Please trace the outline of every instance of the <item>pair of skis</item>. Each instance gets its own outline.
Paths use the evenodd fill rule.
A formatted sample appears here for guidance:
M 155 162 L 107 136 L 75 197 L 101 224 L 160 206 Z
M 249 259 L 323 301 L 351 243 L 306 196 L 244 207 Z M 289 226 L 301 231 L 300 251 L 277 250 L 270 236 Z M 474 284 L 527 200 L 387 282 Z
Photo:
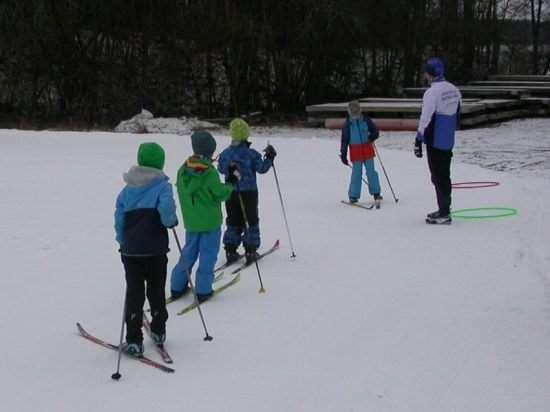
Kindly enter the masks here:
M 280 245 L 280 241 L 281 240 L 277 239 L 271 248 L 260 254 L 257 258 L 258 260 L 270 254 L 279 249 Z M 238 262 L 246 255 L 239 255 L 237 260 L 230 263 L 227 262 L 216 268 L 214 272 L 216 273 L 220 271 L 224 270 Z M 253 264 L 253 262 L 244 262 L 231 272 L 232 276 L 238 273 L 249 266 Z
M 230 281 L 223 285 L 213 289 L 213 295 L 216 295 L 229 287 L 235 285 L 240 279 L 240 272 L 252 264 L 252 262 L 244 262 L 229 273 L 233 276 Z M 213 281 L 214 284 L 223 278 L 225 270 L 239 262 L 245 255 L 240 255 L 237 260 L 230 263 L 227 262 L 215 268 L 214 273 L 217 273 Z M 272 247 L 259 255 L 258 260 L 272 253 L 278 249 L 280 245 L 280 241 L 277 239 Z M 197 307 L 196 302 L 193 302 L 176 313 L 180 315 L 189 311 Z M 184 297 L 186 295 L 174 299 L 170 297 L 166 299 L 167 304 L 171 303 Z
M 240 272 L 253 264 L 253 262 L 244 262 L 236 268 L 230 272 L 233 277 L 230 281 L 219 287 L 213 289 L 213 296 L 218 294 L 230 287 L 236 284 L 240 279 Z M 279 249 L 280 245 L 280 241 L 278 239 L 271 248 L 264 252 L 260 254 L 257 258 L 257 261 L 268 255 L 274 252 Z M 182 315 L 196 308 L 198 302 L 194 301 L 189 304 L 176 313 L 178 315 Z M 232 262 L 231 264 L 224 264 L 219 268 L 228 268 L 236 262 Z
M 80 336 L 102 347 L 116 351 L 119 351 L 119 346 L 108 342 L 99 338 L 85 330 L 81 324 L 77 323 L 77 328 Z M 167 373 L 174 373 L 175 369 L 142 355 L 138 357 L 130 355 L 123 351 L 125 355 L 146 365 L 150 366 Z M 232 271 L 233 279 L 224 285 L 214 289 L 214 295 L 215 295 L 235 284 L 240 280 L 240 272 L 244 269 L 252 264 L 245 262 Z M 162 344 L 154 344 L 155 348 L 165 363 L 173 363 L 172 359 Z M 279 247 L 279 239 L 271 248 L 259 256 L 258 260 L 276 251 Z M 151 329 L 150 322 L 144 313 L 143 325 L 147 333 L 151 336 Z M 186 313 L 197 307 L 196 301 L 180 310 L 179 315 Z M 216 269 L 219 271 L 230 266 L 236 262 L 229 264 L 225 264 Z M 215 281 L 220 279 L 223 275 L 223 271 L 216 276 Z
M 341 200 L 341 203 L 351 206 L 357 207 L 368 210 L 379 209 L 380 209 L 380 203 L 381 202 L 377 201 L 371 203 L 349 202 L 350 201 Z
M 101 339 L 91 334 L 84 329 L 80 323 L 76 323 L 80 336 L 92 342 L 105 348 L 113 350 L 118 352 L 119 346 L 108 342 Z M 153 360 L 147 357 L 143 356 L 138 357 L 130 355 L 123 351 L 129 358 L 136 360 L 144 364 L 155 368 L 167 373 L 172 373 L 176 370 L 162 363 Z M 165 354 L 165 356 L 162 355 L 164 360 L 166 355 L 168 360 L 170 360 L 170 364 L 172 360 L 169 356 L 164 348 L 161 349 Z M 160 353 L 161 350 L 158 345 L 155 344 Z
M 224 270 L 216 275 L 213 281 L 214 284 L 224 277 Z M 166 300 L 166 304 L 169 304 L 180 299 L 184 297 L 184 295 L 183 295 L 176 298 L 168 297 Z M 148 309 L 147 312 L 150 312 L 150 309 Z M 227 266 L 229 266 L 228 264 Z

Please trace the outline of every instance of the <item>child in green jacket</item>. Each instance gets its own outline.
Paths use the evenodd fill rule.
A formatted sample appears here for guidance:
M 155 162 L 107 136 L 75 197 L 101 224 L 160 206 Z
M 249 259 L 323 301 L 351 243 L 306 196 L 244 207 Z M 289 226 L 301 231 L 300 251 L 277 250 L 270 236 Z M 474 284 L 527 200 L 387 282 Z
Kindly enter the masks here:
M 176 185 L 186 231 L 185 244 L 179 261 L 172 271 L 171 280 L 171 298 L 176 299 L 183 295 L 188 289 L 188 277 L 198 257 L 199 264 L 196 276 L 196 290 L 199 303 L 211 297 L 213 293 L 212 285 L 214 277 L 214 268 L 220 248 L 222 217 L 221 203 L 229 198 L 233 189 L 233 185 L 238 178 L 238 173 L 231 173 L 232 179 L 229 184 L 221 183 L 218 171 L 213 167 L 211 158 L 216 148 L 216 142 L 210 133 L 203 131 L 192 133 L 191 139 L 192 143 L 193 155 L 187 159 L 178 172 Z

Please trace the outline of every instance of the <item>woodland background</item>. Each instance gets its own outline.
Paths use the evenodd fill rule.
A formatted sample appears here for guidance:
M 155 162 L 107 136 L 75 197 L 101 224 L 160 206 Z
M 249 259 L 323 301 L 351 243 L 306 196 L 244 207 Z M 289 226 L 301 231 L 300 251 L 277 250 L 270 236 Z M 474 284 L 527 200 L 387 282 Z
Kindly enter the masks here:
M 422 65 L 425 57 L 440 55 L 448 65 L 447 77 L 455 83 L 484 79 L 491 74 L 548 74 L 550 67 L 550 0 L 438 0 L 251 0 L 247 1 L 217 0 L 0 0 L 0 126 L 33 127 L 55 124 L 109 127 L 145 108 L 160 116 L 196 116 L 216 118 L 259 112 L 281 119 L 300 115 L 307 104 L 344 100 L 359 96 L 398 96 L 402 87 L 422 85 Z

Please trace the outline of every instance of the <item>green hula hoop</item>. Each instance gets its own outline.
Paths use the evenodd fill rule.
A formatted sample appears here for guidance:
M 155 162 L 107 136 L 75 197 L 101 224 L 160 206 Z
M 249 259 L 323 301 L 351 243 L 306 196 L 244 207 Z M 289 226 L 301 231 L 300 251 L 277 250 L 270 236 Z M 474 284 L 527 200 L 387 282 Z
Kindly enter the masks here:
M 514 208 L 502 207 L 483 207 L 479 208 L 460 209 L 452 212 L 451 215 L 453 218 L 460 219 L 487 219 L 509 217 L 516 215 L 518 212 L 518 210 Z M 476 213 L 478 212 L 490 212 L 488 213 Z

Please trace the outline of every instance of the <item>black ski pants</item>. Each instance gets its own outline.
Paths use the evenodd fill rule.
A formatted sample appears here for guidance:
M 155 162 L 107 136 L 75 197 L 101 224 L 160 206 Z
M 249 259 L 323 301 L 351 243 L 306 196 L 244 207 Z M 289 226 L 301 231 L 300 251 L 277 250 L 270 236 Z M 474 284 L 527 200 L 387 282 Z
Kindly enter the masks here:
M 121 257 L 125 270 L 125 276 L 127 285 L 126 296 L 126 307 L 125 318 L 127 330 L 126 333 L 126 341 L 129 343 L 142 343 L 143 339 L 142 329 L 143 313 L 143 308 L 146 296 L 148 300 L 151 308 L 152 321 L 151 319 L 151 330 L 160 335 L 165 334 L 165 325 L 168 318 L 168 313 L 166 309 L 165 291 L 165 287 L 167 272 L 167 256 L 165 255 L 139 257 L 122 255 Z
M 238 192 L 234 191 L 226 203 L 227 218 L 226 219 L 226 230 L 224 234 L 223 241 L 225 248 L 227 252 L 235 252 L 242 242 L 247 252 L 253 252 L 257 250 L 260 245 L 260 237 L 258 207 L 258 191 L 248 191 Z M 245 222 L 242 211 L 239 196 L 239 194 L 242 199 L 249 227 L 247 231 L 245 227 Z
M 258 191 L 252 190 L 254 191 L 243 191 L 241 192 L 233 191 L 230 197 L 225 203 L 227 212 L 226 225 L 231 226 L 244 227 L 245 223 L 240 203 L 239 196 L 242 198 L 248 224 L 251 226 L 257 225 L 259 221 L 258 204 Z
M 452 187 L 450 175 L 451 160 L 453 155 L 451 150 L 442 150 L 427 146 L 427 156 L 429 168 L 431 175 L 431 180 L 435 188 L 439 210 L 442 215 L 447 215 L 450 213 L 451 201 L 451 195 Z

